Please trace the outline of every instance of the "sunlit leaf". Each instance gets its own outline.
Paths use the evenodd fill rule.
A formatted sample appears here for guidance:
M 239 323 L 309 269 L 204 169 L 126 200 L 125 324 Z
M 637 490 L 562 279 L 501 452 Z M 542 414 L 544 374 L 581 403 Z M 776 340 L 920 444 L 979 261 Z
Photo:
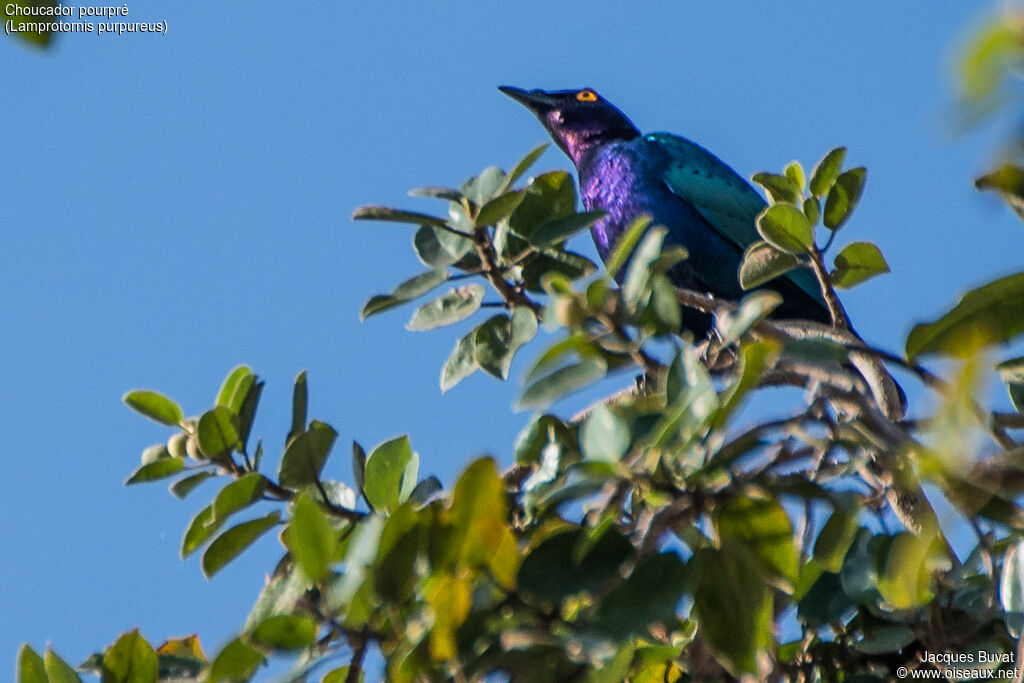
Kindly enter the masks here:
M 453 289 L 441 297 L 418 308 L 405 327 L 410 330 L 419 331 L 428 330 L 460 321 L 472 315 L 479 308 L 486 290 L 482 285 L 476 283 Z
M 767 242 L 780 251 L 795 255 L 806 253 L 814 244 L 813 228 L 807 218 L 801 210 L 789 204 L 776 204 L 765 209 L 757 218 L 757 229 L 760 234 Z
M 157 656 L 153 649 L 136 629 L 121 636 L 103 657 L 103 670 L 102 679 L 104 683 L 156 683 L 159 669 Z
M 312 497 L 303 493 L 298 496 L 293 505 L 293 516 L 285 535 L 285 540 L 293 557 L 305 576 L 312 582 L 319 582 L 327 576 L 330 564 L 334 560 L 337 548 L 336 535 L 322 508 Z
M 242 641 L 240 638 L 235 638 L 217 654 L 212 663 L 208 676 L 209 683 L 216 683 L 240 681 L 247 681 L 254 675 L 257 669 L 265 660 L 263 653 Z
M 965 294 L 951 310 L 934 322 L 915 325 L 905 343 L 908 359 L 927 354 L 964 355 L 973 353 L 981 346 L 1009 342 L 1018 337 L 1024 330 L 1024 273 L 1017 273 L 988 283 Z
M 839 147 L 831 150 L 816 164 L 812 172 L 809 187 L 813 196 L 817 198 L 825 197 L 839 176 L 846 153 L 846 147 Z
M 312 645 L 316 638 L 318 628 L 316 623 L 307 617 L 300 615 L 275 615 L 266 619 L 252 630 L 251 635 L 254 642 L 263 646 L 280 650 L 295 650 L 304 648 Z
M 739 273 L 740 284 L 743 289 L 751 289 L 759 286 L 791 270 L 799 264 L 797 257 L 791 254 L 781 251 L 764 241 L 757 241 L 750 245 L 744 253 Z
M 122 399 L 126 405 L 148 418 L 165 425 L 176 426 L 183 420 L 183 414 L 181 409 L 174 401 L 159 393 L 146 390 L 135 390 L 126 393 Z
M 414 457 L 408 437 L 404 435 L 384 442 L 375 447 L 367 458 L 365 466 L 363 491 L 368 503 L 377 511 L 393 511 L 401 502 L 401 486 L 405 469 Z
M 765 172 L 761 172 L 752 176 L 752 180 L 763 187 L 769 194 L 773 202 L 786 202 L 793 203 L 798 200 L 800 193 L 800 189 L 789 176 Z
M 853 242 L 842 249 L 835 257 L 835 268 L 830 275 L 832 282 L 836 287 L 845 288 L 850 288 L 876 275 L 890 272 L 890 269 L 878 247 L 870 242 Z

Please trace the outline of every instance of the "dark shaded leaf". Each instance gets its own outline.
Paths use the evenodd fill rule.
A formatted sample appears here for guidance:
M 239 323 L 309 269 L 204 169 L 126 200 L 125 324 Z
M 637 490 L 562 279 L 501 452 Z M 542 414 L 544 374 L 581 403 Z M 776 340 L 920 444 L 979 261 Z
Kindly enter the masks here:
M 671 625 L 678 619 L 676 609 L 685 589 L 687 580 L 685 565 L 675 553 L 668 552 L 655 555 L 642 560 L 625 581 L 617 586 L 601 600 L 596 613 L 595 628 L 618 639 L 646 635 L 651 627 L 656 624 Z
M 190 493 L 207 479 L 214 475 L 211 471 L 205 470 L 195 474 L 185 477 L 171 484 L 169 488 L 171 494 L 180 499 L 184 499 Z
M 281 460 L 278 477 L 281 485 L 290 488 L 299 488 L 317 481 L 338 433 L 331 426 L 314 419 L 310 424 L 308 430 L 297 436 L 290 441 Z
M 545 247 L 564 240 L 579 232 L 592 226 L 606 215 L 603 211 L 587 211 L 553 219 L 539 226 L 532 234 L 529 239 L 530 244 L 537 247 Z
M 1006 385 L 1011 403 L 1018 412 L 1024 413 L 1024 357 L 1019 357 L 1001 362 L 996 367 L 1002 381 Z
M 627 539 L 612 527 L 604 532 L 582 557 L 576 557 L 575 549 L 585 542 L 585 533 L 577 528 L 554 534 L 542 542 L 523 559 L 517 575 L 516 586 L 530 599 L 541 603 L 559 604 L 566 598 L 583 592 L 595 590 L 617 575 L 620 565 L 634 554 L 634 549 Z
M 543 292 L 542 278 L 549 273 L 557 273 L 572 282 L 593 273 L 596 269 L 596 265 L 588 259 L 574 252 L 550 249 L 533 255 L 524 262 L 522 273 L 522 277 L 526 290 L 533 292 Z
M 463 196 L 461 192 L 453 188 L 438 186 L 424 186 L 409 190 L 408 194 L 414 197 L 437 198 L 457 202 L 461 200 Z
M 307 371 L 302 371 L 296 377 L 294 381 L 292 403 L 292 410 L 291 427 L 286 439 L 286 444 L 290 442 L 293 438 L 306 431 L 306 427 L 308 406 L 308 396 Z
M 978 190 L 997 190 L 1014 211 L 1024 219 L 1024 169 L 1015 165 L 1005 164 L 994 171 L 978 178 L 974 183 Z
M 834 230 L 839 229 L 849 217 L 858 203 L 862 194 L 867 172 L 864 167 L 858 167 L 846 171 L 840 174 L 829 191 L 826 199 L 823 216 L 824 226 Z
M 415 224 L 423 226 L 441 226 L 446 225 L 446 220 L 437 217 L 410 211 L 405 211 L 383 206 L 364 206 L 356 209 L 351 216 L 351 220 L 369 220 Z
M 551 220 L 574 213 L 576 201 L 575 185 L 571 177 L 565 171 L 554 171 L 535 176 L 528 185 L 522 201 L 509 218 L 509 225 L 512 233 L 528 241 L 536 229 Z
M 700 573 L 700 581 L 694 596 L 694 610 L 698 616 L 701 632 L 718 654 L 718 659 L 735 674 L 756 672 L 756 654 L 771 645 L 771 593 L 757 568 L 758 564 L 744 546 L 737 543 L 730 543 L 717 550 L 709 548 L 699 551 L 696 556 Z

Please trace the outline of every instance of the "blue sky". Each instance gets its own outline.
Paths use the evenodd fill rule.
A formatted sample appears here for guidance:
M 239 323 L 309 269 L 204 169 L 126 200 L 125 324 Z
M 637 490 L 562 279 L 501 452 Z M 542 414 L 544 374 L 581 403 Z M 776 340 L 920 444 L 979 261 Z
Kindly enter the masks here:
M 0 653 L 13 665 L 16 649 L 25 639 L 41 650 L 47 641 L 74 663 L 136 625 L 154 643 L 198 630 L 209 655 L 234 634 L 281 550 L 270 537 L 208 583 L 193 560 L 178 561 L 180 537 L 191 515 L 216 492 L 209 484 L 181 504 L 160 485 L 122 488 L 143 447 L 164 440 L 170 432 L 133 414 L 119 402 L 124 390 L 141 387 L 161 389 L 194 415 L 210 406 L 221 379 L 233 365 L 245 362 L 268 381 L 256 428 L 276 457 L 288 428 L 291 380 L 302 369 L 310 370 L 311 413 L 341 432 L 330 475 L 349 479 L 348 441 L 370 445 L 407 431 L 428 472 L 449 483 L 462 465 L 483 452 L 509 463 L 513 439 L 529 416 L 510 412 L 518 385 L 475 376 L 442 398 L 436 379 L 459 330 L 415 334 L 402 329 L 410 309 L 358 322 L 362 301 L 422 269 L 411 252 L 408 227 L 349 222 L 354 207 L 374 202 L 424 210 L 442 208 L 404 194 L 418 184 L 456 184 L 490 164 L 508 165 L 547 137 L 530 114 L 495 90 L 499 84 L 549 88 L 594 87 L 646 130 L 668 130 L 699 141 L 746 176 L 800 159 L 809 168 L 830 147 L 848 145 L 848 164 L 868 166 L 870 176 L 860 209 L 839 240 L 870 239 L 881 246 L 894 272 L 848 293 L 844 300 L 859 331 L 872 342 L 898 351 L 915 317 L 934 317 L 970 286 L 1019 269 L 1024 230 L 996 199 L 975 193 L 971 182 L 998 150 L 995 129 L 957 138 L 951 133 L 952 57 L 967 28 L 978 23 L 980 3 L 864 3 L 653 3 L 645 10 L 614 3 L 311 3 L 298 8 L 284 3 L 129 5 L 129 21 L 167 21 L 168 35 L 64 35 L 47 54 L 4 39 L 4 208 L 0 248 L 0 416 L 4 470 L 0 490 L 7 512 L 0 538 L 8 552 L 0 568 Z M 569 167 L 556 148 L 543 157 L 537 169 Z M 592 256 L 589 237 L 575 245 Z

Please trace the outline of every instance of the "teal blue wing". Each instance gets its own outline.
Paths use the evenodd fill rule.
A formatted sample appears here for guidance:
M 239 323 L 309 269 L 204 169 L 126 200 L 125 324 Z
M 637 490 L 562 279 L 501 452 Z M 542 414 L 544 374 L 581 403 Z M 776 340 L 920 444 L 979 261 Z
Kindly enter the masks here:
M 713 154 L 696 143 L 668 133 L 652 133 L 645 138 L 665 148 L 671 161 L 664 179 L 670 191 L 694 207 L 707 223 L 742 252 L 751 244 L 761 239 L 756 229 L 756 216 L 766 207 L 766 202 L 745 179 Z M 817 281 L 811 272 L 800 267 L 783 276 L 816 301 L 823 303 Z

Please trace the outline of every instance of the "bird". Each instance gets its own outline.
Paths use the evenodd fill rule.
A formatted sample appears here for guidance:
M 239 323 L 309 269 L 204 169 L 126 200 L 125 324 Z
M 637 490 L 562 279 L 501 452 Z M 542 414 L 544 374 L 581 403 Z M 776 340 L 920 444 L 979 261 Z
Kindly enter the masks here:
M 605 216 L 590 228 L 599 256 L 606 262 L 621 235 L 638 215 L 649 214 L 652 226 L 660 225 L 667 229 L 664 246 L 684 246 L 689 256 L 667 272 L 673 285 L 734 301 L 746 294 L 739 284 L 739 268 L 744 250 L 760 239 L 755 220 L 766 206 L 765 200 L 744 178 L 707 149 L 683 137 L 663 132 L 643 134 L 624 114 L 591 88 L 549 91 L 499 85 L 499 90 L 532 111 L 577 170 L 581 198 L 587 210 L 604 212 Z M 800 267 L 765 284 L 782 296 L 782 301 L 772 317 L 828 323 L 832 322 L 814 274 Z M 686 310 L 682 326 L 701 338 L 711 329 L 712 317 L 702 312 Z

